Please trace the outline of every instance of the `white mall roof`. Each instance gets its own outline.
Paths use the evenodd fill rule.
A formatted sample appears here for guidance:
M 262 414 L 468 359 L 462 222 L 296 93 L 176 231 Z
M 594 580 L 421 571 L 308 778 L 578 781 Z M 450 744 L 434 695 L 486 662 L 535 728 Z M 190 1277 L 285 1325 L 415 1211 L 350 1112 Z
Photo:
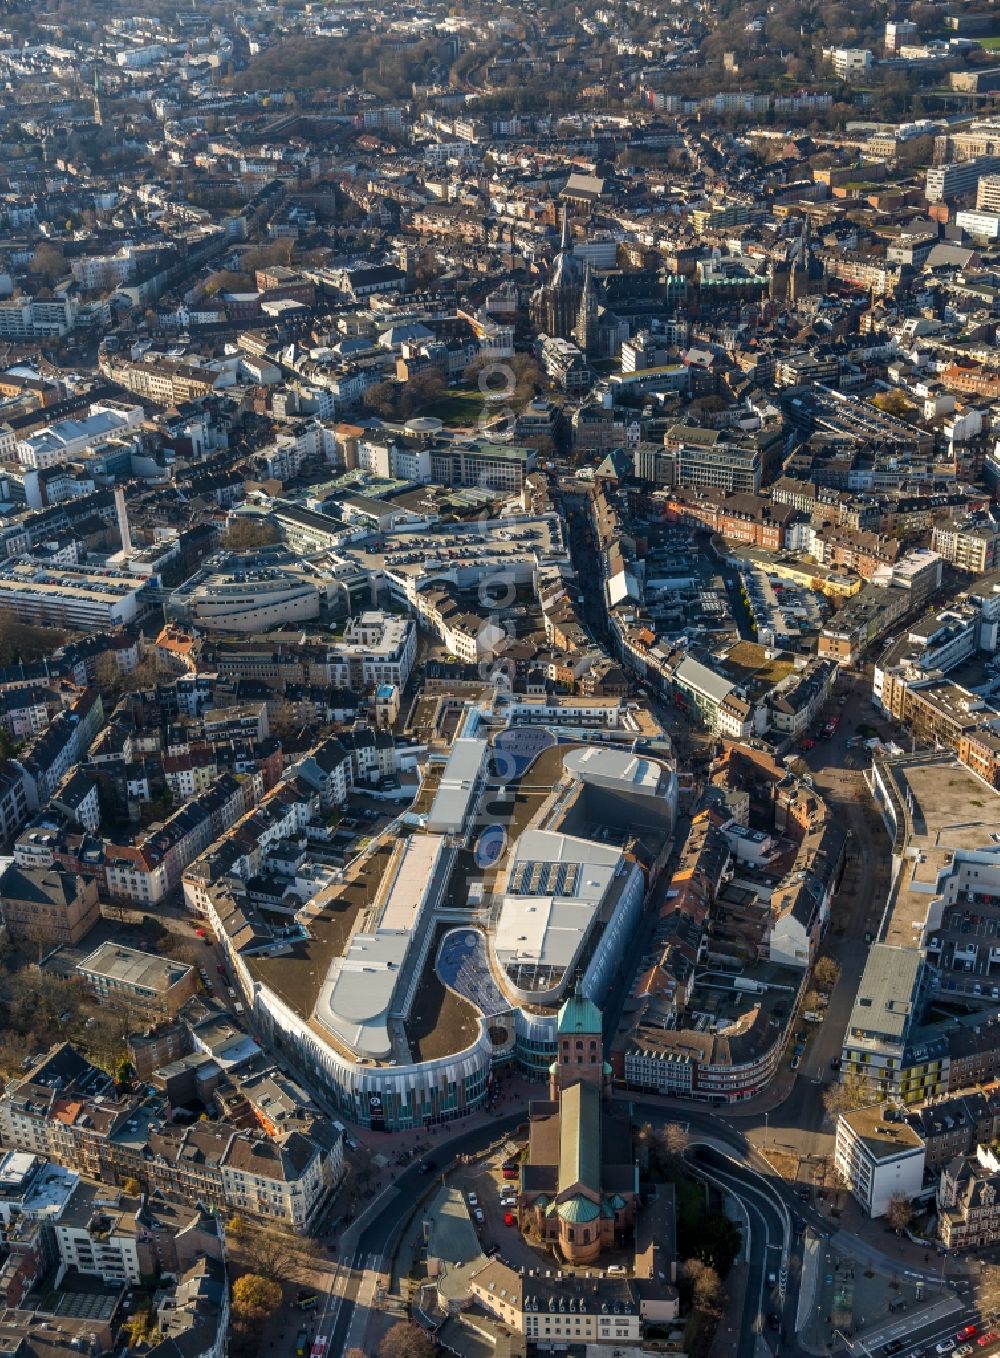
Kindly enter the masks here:
M 504 897 L 492 942 L 498 963 L 507 968 L 522 963 L 562 969 L 571 966 L 618 871 L 623 855 L 615 848 L 551 831 L 527 830 L 520 836 L 508 876 L 508 887 L 517 881 L 519 864 L 565 863 L 578 865 L 572 895 L 516 895 L 509 889 Z
M 591 782 L 604 786 L 624 785 L 635 791 L 652 794 L 658 791 L 665 776 L 664 768 L 656 762 L 632 753 L 590 746 L 568 750 L 563 759 L 565 770 L 586 782 Z
M 378 891 L 383 900 L 378 925 L 372 933 L 355 933 L 342 956 L 334 959 L 320 990 L 315 1016 L 357 1055 L 375 1060 L 388 1060 L 392 1049 L 388 1020 L 395 989 L 435 876 L 444 841 L 442 836 L 417 834 L 399 843 Z

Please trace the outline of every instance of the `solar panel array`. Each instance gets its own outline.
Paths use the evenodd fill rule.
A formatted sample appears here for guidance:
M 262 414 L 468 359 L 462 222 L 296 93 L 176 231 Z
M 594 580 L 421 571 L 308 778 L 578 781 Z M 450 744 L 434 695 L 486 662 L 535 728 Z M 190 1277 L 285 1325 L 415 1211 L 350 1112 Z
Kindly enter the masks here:
M 580 865 L 575 863 L 553 862 L 543 862 L 528 860 L 517 865 L 512 873 L 508 888 L 508 893 L 519 896 L 575 896 L 580 874 Z

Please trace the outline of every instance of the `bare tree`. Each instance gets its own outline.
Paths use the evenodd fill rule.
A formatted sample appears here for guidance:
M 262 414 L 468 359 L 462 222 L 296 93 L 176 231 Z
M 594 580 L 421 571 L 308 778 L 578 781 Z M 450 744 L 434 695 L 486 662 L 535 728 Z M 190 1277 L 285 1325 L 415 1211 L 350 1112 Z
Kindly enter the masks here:
M 65 257 L 59 248 L 47 242 L 43 242 L 36 250 L 32 258 L 31 264 L 32 270 L 43 278 L 50 286 L 64 276 L 68 271 Z
M 815 965 L 813 974 L 816 984 L 825 990 L 833 990 L 840 976 L 840 967 L 831 957 L 825 956 L 819 959 Z
M 914 1212 L 912 1202 L 904 1194 L 898 1193 L 892 1195 L 889 1201 L 886 1214 L 889 1222 L 898 1235 L 907 1229 L 913 1220 Z
M 102 696 L 119 697 L 124 690 L 123 673 L 113 652 L 109 650 L 97 657 L 94 666 L 94 681 Z
M 240 516 L 232 522 L 220 539 L 222 546 L 235 551 L 248 551 L 279 542 L 280 534 L 276 525 L 265 519 Z
M 226 1224 L 227 1236 L 254 1272 L 267 1279 L 279 1282 L 286 1280 L 294 1274 L 297 1268 L 315 1263 L 318 1256 L 317 1243 L 310 1238 L 296 1236 L 274 1224 L 265 1227 L 247 1218 L 235 1216 Z
M 658 1144 L 664 1156 L 671 1161 L 677 1161 L 683 1158 L 689 1144 L 689 1135 L 687 1129 L 682 1125 L 676 1122 L 668 1122 L 661 1130 L 658 1137 Z
M 398 1321 L 385 1335 L 378 1347 L 378 1358 L 433 1358 L 437 1350 L 434 1340 L 418 1325 L 411 1321 Z
M 716 1270 L 701 1260 L 692 1257 L 683 1263 L 683 1275 L 691 1290 L 691 1297 L 694 1308 L 706 1316 L 718 1316 L 721 1312 L 724 1293 L 722 1283 Z
M 835 1121 L 843 1113 L 870 1106 L 878 1100 L 878 1088 L 869 1076 L 847 1072 L 840 1081 L 826 1087 L 822 1096 L 824 1108 L 828 1116 Z

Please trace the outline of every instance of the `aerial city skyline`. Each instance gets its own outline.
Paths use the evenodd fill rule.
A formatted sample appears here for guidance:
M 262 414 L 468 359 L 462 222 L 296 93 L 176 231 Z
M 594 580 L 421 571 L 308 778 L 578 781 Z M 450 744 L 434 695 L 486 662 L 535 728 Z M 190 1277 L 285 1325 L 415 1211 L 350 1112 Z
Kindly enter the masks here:
M 982 0 L 884 4 L 436 3 L 6 0 L 0 21 L 0 1325 L 16 1358 L 403 1358 L 568 1355 L 580 1358 L 989 1358 L 1000 1349 L 1000 223 L 1000 12 Z

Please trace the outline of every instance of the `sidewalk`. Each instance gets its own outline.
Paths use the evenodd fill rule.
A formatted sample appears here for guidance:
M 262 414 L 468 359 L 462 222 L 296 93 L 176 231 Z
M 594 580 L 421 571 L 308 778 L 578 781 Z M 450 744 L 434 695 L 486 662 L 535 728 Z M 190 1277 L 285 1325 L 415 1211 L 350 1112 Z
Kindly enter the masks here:
M 977 1259 L 937 1251 L 933 1244 L 923 1245 L 914 1242 L 904 1235 L 898 1236 L 886 1226 L 885 1219 L 870 1219 L 854 1199 L 845 1191 L 841 1196 L 841 1209 L 839 1217 L 830 1220 L 839 1230 L 831 1242 L 839 1248 L 843 1246 L 838 1236 L 842 1233 L 862 1242 L 871 1256 L 887 1262 L 889 1267 L 944 1279 L 979 1278 L 979 1267 Z
M 376 1179 L 367 1191 L 358 1195 L 355 1218 L 343 1233 L 340 1243 L 340 1255 L 342 1262 L 354 1257 L 359 1238 L 371 1220 L 381 1212 L 398 1193 L 394 1185 L 394 1173 L 391 1165 L 387 1164 L 381 1178 Z M 446 1125 L 452 1133 L 431 1143 L 431 1149 L 447 1154 L 450 1141 L 463 1138 L 468 1133 L 518 1114 L 522 1106 L 515 1103 L 509 1108 L 499 1104 L 495 1108 Z M 433 1177 L 429 1175 L 410 1205 L 414 1208 L 437 1178 L 437 1172 Z M 514 1128 L 510 1128 L 504 1133 L 498 1129 L 497 1142 L 513 1135 Z M 441 1164 L 438 1171 L 446 1173 L 454 1166 Z M 390 1137 L 394 1141 L 401 1133 L 375 1134 Z
M 369 1255 L 364 1272 L 366 1300 L 359 1287 L 349 1338 L 366 1352 L 371 1352 L 394 1322 L 410 1315 L 407 1276 L 411 1267 L 420 1257 L 420 1229 L 418 1216 L 421 1206 L 438 1191 L 438 1175 L 426 1179 L 396 1222 L 385 1244 L 385 1252 L 377 1259 Z M 344 1233 L 341 1242 L 341 1261 L 357 1261 L 358 1243 L 370 1216 L 379 1215 L 399 1193 L 391 1183 L 367 1203 Z M 456 1138 L 478 1125 L 486 1125 L 497 1120 L 504 1110 L 500 1106 L 474 1123 L 464 1119 L 452 1125 Z M 504 1133 L 498 1129 L 497 1143 L 503 1144 Z M 488 1149 L 479 1154 L 486 1156 L 492 1152 Z M 441 1142 L 443 1149 L 449 1143 L 445 1140 Z
M 710 1350 L 710 1358 L 732 1358 L 738 1348 L 739 1337 L 742 1329 L 742 1320 L 749 1269 L 748 1264 L 742 1261 L 735 1263 L 725 1281 L 725 1286 L 727 1301 L 725 1309 L 717 1327 Z
M 909 1271 L 898 1267 L 878 1268 L 856 1254 L 856 1241 L 849 1241 L 841 1248 L 841 1237 L 821 1241 L 810 1232 L 805 1245 L 796 1327 L 798 1345 L 808 1353 L 823 1355 L 829 1353 L 836 1333 L 849 1338 L 860 1334 L 869 1353 L 882 1344 L 885 1338 L 907 1333 L 939 1315 L 948 1315 L 960 1305 L 951 1292 L 941 1286 L 909 1276 Z
M 503 1083 L 503 1094 L 492 1108 L 484 1107 L 444 1123 L 400 1131 L 376 1131 L 368 1128 L 351 1126 L 351 1136 L 374 1155 L 382 1154 L 391 1162 L 400 1154 L 412 1159 L 419 1146 L 432 1153 L 438 1147 L 444 1147 L 450 1139 L 523 1109 L 526 1121 L 528 1100 L 546 1097 L 546 1087 L 539 1082 L 530 1082 L 520 1077 L 507 1077 Z

